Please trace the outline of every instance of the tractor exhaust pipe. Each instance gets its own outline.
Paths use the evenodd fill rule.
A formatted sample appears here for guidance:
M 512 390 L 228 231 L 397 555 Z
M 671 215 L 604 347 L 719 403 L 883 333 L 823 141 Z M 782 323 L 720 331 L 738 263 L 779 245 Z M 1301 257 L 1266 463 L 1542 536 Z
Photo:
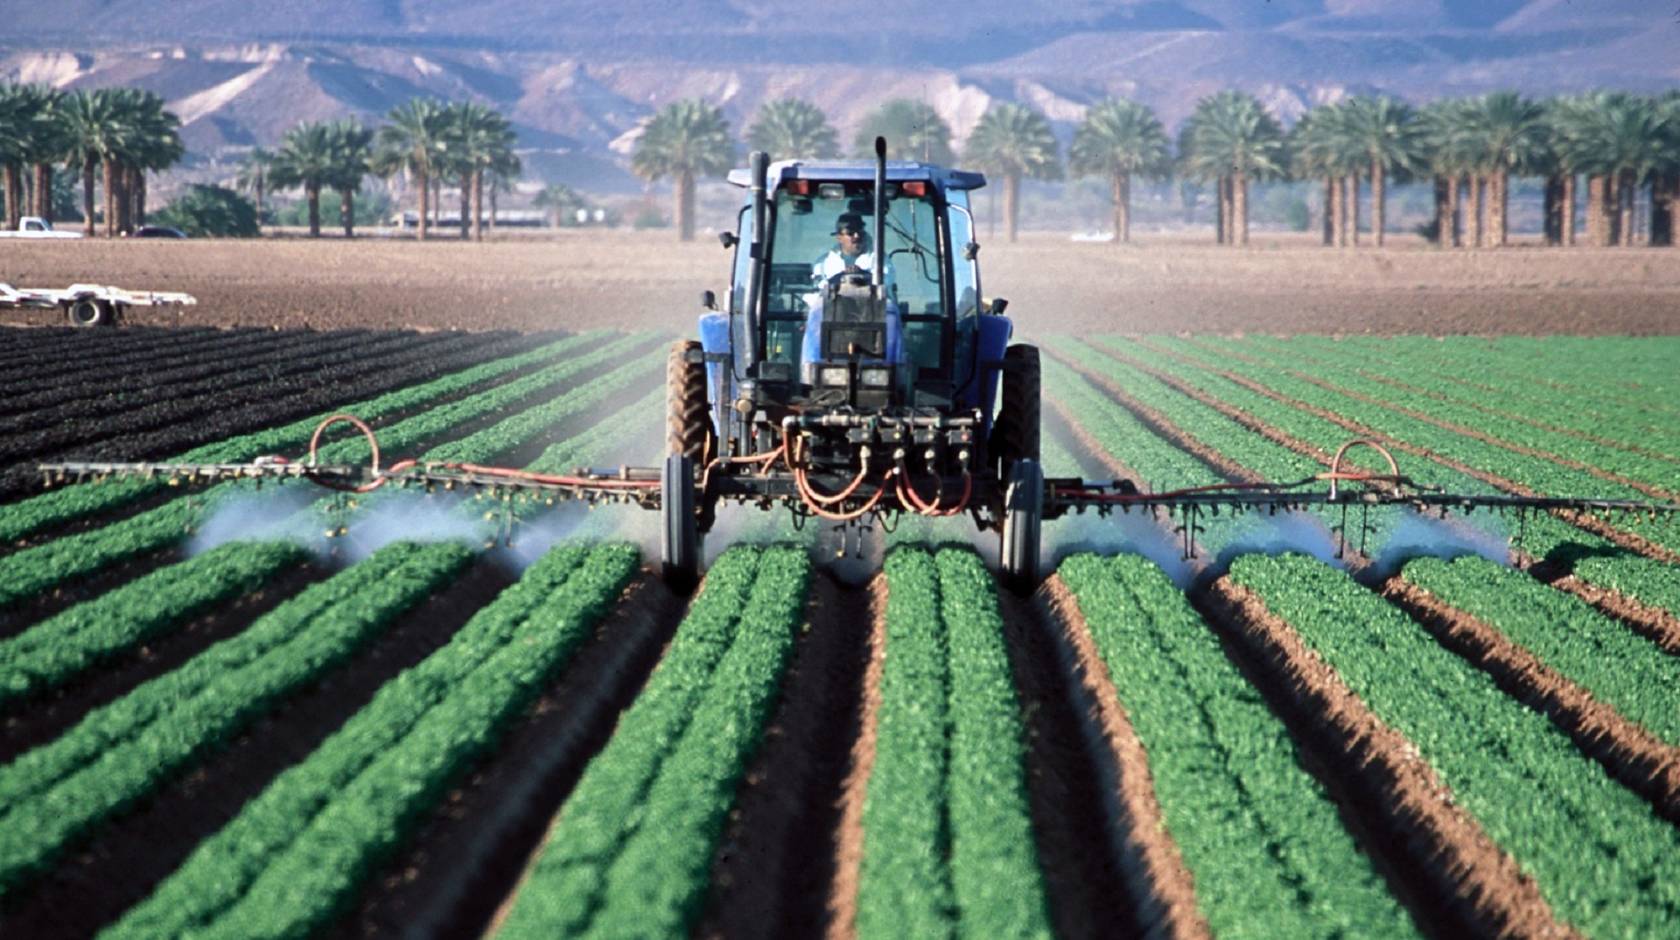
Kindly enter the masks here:
M 763 336 L 760 327 L 762 319 L 762 304 L 761 295 L 765 281 L 763 274 L 768 253 L 765 247 L 765 227 L 767 223 L 767 175 L 769 156 L 766 152 L 756 151 L 750 155 L 753 230 L 752 241 L 749 247 L 751 261 L 749 267 L 748 288 L 743 318 L 744 342 L 738 344 L 737 364 L 739 376 L 744 379 L 756 379 L 756 365 L 763 360 L 764 352 Z
M 886 142 L 884 136 L 876 136 L 874 144 L 876 161 L 874 183 L 874 220 L 873 261 L 871 275 L 872 294 L 877 300 L 884 296 L 883 281 L 886 255 L 884 241 L 884 229 L 886 162 Z

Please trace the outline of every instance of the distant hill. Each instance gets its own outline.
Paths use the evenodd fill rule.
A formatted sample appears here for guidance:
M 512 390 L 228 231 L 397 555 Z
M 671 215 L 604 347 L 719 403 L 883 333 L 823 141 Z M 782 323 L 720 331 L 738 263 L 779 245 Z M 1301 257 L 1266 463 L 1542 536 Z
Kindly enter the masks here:
M 796 94 L 824 107 L 847 140 L 864 114 L 886 97 L 915 97 L 933 104 L 963 138 L 994 99 L 1030 102 L 1068 133 L 1089 103 L 1111 93 L 1144 100 L 1174 126 L 1204 93 L 1231 86 L 1257 93 L 1286 121 L 1318 102 L 1374 90 L 1420 100 L 1508 87 L 1540 95 L 1603 86 L 1650 91 L 1680 86 L 1680 24 L 1671 3 L 1648 0 L 1174 0 L 940 3 L 906 0 L 848 14 L 793 0 L 626 0 L 610 4 L 500 0 L 471 4 L 426 0 L 291 0 L 260 5 L 237 0 L 58 0 L 54 3 L 8 4 L 8 28 L 0 39 L 0 78 L 74 87 L 134 85 L 157 91 L 182 118 L 189 151 L 206 158 L 272 142 L 297 121 L 354 115 L 373 120 L 412 95 L 481 99 L 513 116 L 533 170 L 583 186 L 610 189 L 634 186 L 622 168 L 639 121 L 670 100 L 698 94 L 722 106 L 740 129 L 765 100 Z

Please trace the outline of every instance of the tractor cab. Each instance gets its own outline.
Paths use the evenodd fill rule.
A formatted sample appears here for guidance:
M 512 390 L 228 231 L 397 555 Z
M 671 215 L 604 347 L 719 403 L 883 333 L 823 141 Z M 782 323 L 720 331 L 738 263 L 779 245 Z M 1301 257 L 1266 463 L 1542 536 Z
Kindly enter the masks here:
M 695 570 L 699 543 L 721 501 L 786 505 L 799 525 L 814 517 L 853 529 L 875 519 L 888 526 L 902 513 L 936 516 L 965 515 L 1004 534 L 1004 569 L 1026 583 L 1035 567 L 1042 476 L 1039 471 L 1038 350 L 1008 343 L 1013 330 L 1001 300 L 984 306 L 969 195 L 986 181 L 977 173 L 885 159 L 885 141 L 877 137 L 874 161 L 770 161 L 760 152 L 729 180 L 747 190 L 735 232 L 720 237 L 733 256 L 729 289 L 720 307 L 713 292 L 704 293 L 698 340 L 675 344 L 668 365 L 667 463 L 661 477 L 666 572 L 679 582 Z

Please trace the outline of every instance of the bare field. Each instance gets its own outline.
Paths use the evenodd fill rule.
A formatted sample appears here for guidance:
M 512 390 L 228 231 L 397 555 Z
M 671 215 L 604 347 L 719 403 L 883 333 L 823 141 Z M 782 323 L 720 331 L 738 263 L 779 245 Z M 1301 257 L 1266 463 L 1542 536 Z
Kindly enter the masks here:
M 1062 237 L 1032 234 L 1017 244 L 989 241 L 982 253 L 986 292 L 1010 298 L 1010 314 L 1028 332 L 1286 332 L 1651 334 L 1680 332 L 1680 249 L 1550 249 L 1528 246 L 1478 251 L 1437 251 L 1410 237 L 1395 238 L 1390 248 L 1322 249 L 1305 236 L 1260 235 L 1247 250 L 1219 249 L 1202 236 L 1153 236 L 1128 246 L 1071 242 Z M 708 238 L 684 246 L 662 232 L 564 232 L 547 239 L 511 238 L 481 243 L 336 238 L 245 241 L 11 243 L 0 246 L 0 281 L 36 287 L 95 281 L 135 289 L 185 290 L 200 298 L 196 309 L 134 312 L 135 324 L 494 329 L 680 329 L 691 323 L 700 289 L 726 289 L 729 255 Z M 41 325 L 61 322 L 48 312 L 4 312 L 0 324 Z

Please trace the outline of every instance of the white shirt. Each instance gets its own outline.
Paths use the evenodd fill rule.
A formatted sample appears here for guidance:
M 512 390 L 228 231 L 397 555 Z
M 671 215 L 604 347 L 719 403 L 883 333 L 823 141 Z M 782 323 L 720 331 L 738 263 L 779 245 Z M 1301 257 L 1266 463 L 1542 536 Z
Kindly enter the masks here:
M 840 250 L 833 248 L 813 265 L 813 280 L 819 288 L 831 278 L 845 271 L 849 263 L 866 272 L 872 271 L 874 266 L 874 256 L 872 251 L 867 251 L 855 257 L 849 262 Z M 883 284 L 890 289 L 894 282 L 894 271 L 890 260 L 883 269 Z

